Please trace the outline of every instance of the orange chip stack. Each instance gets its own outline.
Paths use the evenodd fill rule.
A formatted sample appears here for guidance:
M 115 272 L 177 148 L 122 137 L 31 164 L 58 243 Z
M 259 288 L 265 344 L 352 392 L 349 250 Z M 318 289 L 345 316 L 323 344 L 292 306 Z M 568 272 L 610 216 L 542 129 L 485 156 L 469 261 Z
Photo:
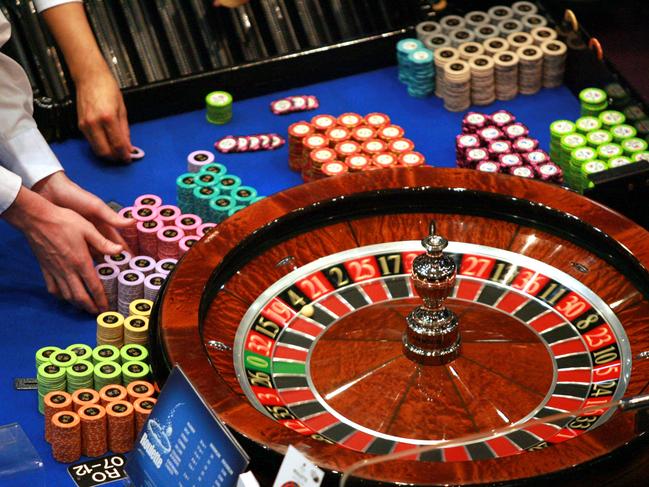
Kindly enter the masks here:
M 307 122 L 301 121 L 302 122 L 297 122 L 289 126 L 288 131 L 289 153 L 289 168 L 295 171 L 301 171 L 303 160 L 303 139 L 308 136 L 313 134 L 315 131 L 314 127 Z
M 325 147 L 324 148 L 316 149 L 311 151 L 309 159 L 309 164 L 310 174 L 303 172 L 302 175 L 304 180 L 307 181 L 323 178 L 322 168 L 324 164 L 335 161 L 337 156 L 335 150 Z
M 302 173 L 302 177 L 304 181 L 308 181 L 312 180 L 312 171 L 310 153 L 315 150 L 325 148 L 329 146 L 329 139 L 323 135 L 317 133 L 312 135 L 308 136 L 303 139 Z
M 45 433 L 45 438 L 47 442 L 52 443 L 52 429 L 51 422 L 54 415 L 58 412 L 72 409 L 72 399 L 71 395 L 64 391 L 51 391 L 45 396 L 44 401 Z
M 78 460 L 81 455 L 81 425 L 79 416 L 75 413 L 70 411 L 59 411 L 52 416 L 51 427 L 51 437 L 52 455 L 55 460 L 62 463 L 71 463 Z
M 105 407 L 111 402 L 127 400 L 128 396 L 127 389 L 123 386 L 119 384 L 108 384 L 102 388 L 99 392 L 101 405 Z
M 414 143 L 410 139 L 402 138 L 397 138 L 399 139 L 394 139 L 390 141 L 388 145 L 389 151 L 395 154 L 399 155 L 406 152 L 410 152 L 414 150 Z
M 311 123 L 316 131 L 321 133 L 325 133 L 329 129 L 337 124 L 336 118 L 330 115 L 316 115 L 311 119 Z
M 109 403 L 106 407 L 108 430 L 108 446 L 111 451 L 115 453 L 126 453 L 132 449 L 134 441 L 134 408 L 129 402 L 122 400 Z
M 341 162 L 337 161 L 332 161 L 324 164 L 321 169 L 322 173 L 326 176 L 337 176 L 348 172 L 348 167 Z
M 391 121 L 389 116 L 383 113 L 373 112 L 374 113 L 367 114 L 364 118 L 365 123 L 370 127 L 374 129 L 378 129 L 384 126 L 389 125 Z
M 330 141 L 330 146 L 335 147 L 339 143 L 344 141 L 350 139 L 351 135 L 351 131 L 344 127 L 338 126 L 334 126 L 326 131 L 326 136 Z
M 391 153 L 387 152 L 383 152 L 373 156 L 372 160 L 374 164 L 378 167 L 383 168 L 387 168 L 396 166 L 398 164 L 397 157 Z
M 358 114 L 351 112 L 347 112 L 349 113 L 344 113 L 340 115 L 337 119 L 337 123 L 341 126 L 346 128 L 350 130 L 361 125 L 364 121 L 362 117 Z
M 338 157 L 342 160 L 345 160 L 347 157 L 361 152 L 361 145 L 357 142 L 352 140 L 348 140 L 336 144 L 334 148 Z
M 407 152 L 401 153 L 398 157 L 399 164 L 405 167 L 415 167 L 420 166 L 425 164 L 425 157 L 421 153 L 414 151 Z
M 376 133 L 374 129 L 370 127 L 366 126 L 360 126 L 353 129 L 351 134 L 353 139 L 360 143 L 364 142 L 371 139 L 376 138 Z
M 370 139 L 362 144 L 363 151 L 369 155 L 373 156 L 387 151 L 388 149 L 388 144 L 380 139 Z
M 404 134 L 404 130 L 402 127 L 395 125 L 387 125 L 382 127 L 378 130 L 377 134 L 379 138 L 385 141 L 389 141 L 395 139 L 402 138 Z
M 133 405 L 135 412 L 135 436 L 138 435 L 156 403 L 156 399 L 149 397 L 141 397 L 136 399 Z
M 133 403 L 140 398 L 152 397 L 154 393 L 154 389 L 153 385 L 149 382 L 145 381 L 132 381 L 127 387 L 128 400 Z
M 92 457 L 97 457 L 103 455 L 107 452 L 107 432 L 106 411 L 104 407 L 98 404 L 84 405 L 79 409 L 78 414 L 81 424 L 82 455 Z
M 92 389 L 85 388 L 76 390 L 72 395 L 73 408 L 76 413 L 82 406 L 94 404 L 98 404 L 100 400 L 100 396 L 98 392 Z
M 357 155 L 350 156 L 345 159 L 345 162 L 348 167 L 350 172 L 359 172 L 365 170 L 371 163 L 371 159 L 367 155 L 361 154 L 355 154 Z

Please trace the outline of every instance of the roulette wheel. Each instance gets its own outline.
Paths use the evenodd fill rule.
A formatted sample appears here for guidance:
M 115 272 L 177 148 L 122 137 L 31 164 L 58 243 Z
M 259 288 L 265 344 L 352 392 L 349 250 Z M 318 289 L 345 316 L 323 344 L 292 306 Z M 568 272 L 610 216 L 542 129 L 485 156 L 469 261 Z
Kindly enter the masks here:
M 353 472 L 352 482 L 363 484 L 492 484 L 553 477 L 560 483 L 572 472 L 630 447 L 641 457 L 645 417 L 643 411 L 610 407 L 609 402 L 642 394 L 649 384 L 649 316 L 648 233 L 622 216 L 582 196 L 548 184 L 509 176 L 428 167 L 377 171 L 318 181 L 284 191 L 234 215 L 190 249 L 168 280 L 152 314 L 154 367 L 160 381 L 175 363 L 180 365 L 218 417 L 236 433 L 257 463 L 271 465 L 291 443 L 327 472 L 331 483 L 351 465 L 386 454 L 405 452 L 401 458 L 363 466 Z

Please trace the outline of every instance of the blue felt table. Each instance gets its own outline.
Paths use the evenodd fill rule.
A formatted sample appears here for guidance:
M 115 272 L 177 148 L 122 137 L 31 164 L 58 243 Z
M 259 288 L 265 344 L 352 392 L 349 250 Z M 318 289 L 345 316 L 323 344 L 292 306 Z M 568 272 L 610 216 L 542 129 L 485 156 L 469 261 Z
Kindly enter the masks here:
M 350 110 L 361 114 L 377 111 L 388 113 L 394 122 L 404 127 L 407 135 L 433 166 L 453 167 L 455 158 L 454 143 L 463 115 L 447 112 L 438 98 L 416 99 L 408 96 L 403 85 L 397 81 L 396 68 L 388 68 L 234 103 L 234 120 L 224 127 L 206 123 L 203 110 L 132 125 L 132 142 L 146 151 L 146 158 L 127 167 L 110 165 L 95 159 L 84 140 L 73 140 L 53 145 L 54 150 L 73 180 L 104 199 L 130 205 L 139 194 L 156 193 L 168 203 L 175 203 L 175 180 L 177 175 L 185 171 L 187 154 L 196 149 L 212 149 L 214 141 L 227 134 L 239 135 L 275 132 L 285 135 L 288 125 L 319 113 L 339 114 Z M 54 462 L 43 436 L 43 417 L 37 412 L 37 395 L 35 391 L 16 391 L 13 387 L 14 377 L 35 377 L 34 354 L 39 347 L 50 345 L 63 347 L 79 342 L 95 345 L 95 318 L 47 295 L 39 268 L 24 238 L 5 223 L 0 223 L 0 424 L 19 422 L 44 461 L 48 486 L 74 485 L 66 471 L 66 466 Z M 509 102 L 496 102 L 487 110 L 508 109 L 530 128 L 532 136 L 540 139 L 542 148 L 549 149 L 549 123 L 560 118 L 577 119 L 580 105 L 567 88 L 544 90 L 534 96 L 520 96 Z M 287 145 L 276 151 L 239 154 L 217 155 L 215 160 L 224 164 L 246 184 L 257 188 L 260 195 L 269 195 L 301 183 L 300 177 L 287 168 Z M 313 94 L 320 99 L 320 107 L 317 111 L 279 116 L 273 115 L 268 108 L 270 101 L 288 94 Z

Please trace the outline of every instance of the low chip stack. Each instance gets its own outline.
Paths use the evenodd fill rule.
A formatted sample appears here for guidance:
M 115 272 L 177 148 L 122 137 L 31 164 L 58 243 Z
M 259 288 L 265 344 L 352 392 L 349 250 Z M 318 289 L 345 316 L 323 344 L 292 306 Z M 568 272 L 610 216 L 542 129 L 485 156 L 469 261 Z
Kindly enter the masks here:
M 215 91 L 208 94 L 205 99 L 207 108 L 206 117 L 207 121 L 214 124 L 220 125 L 228 123 L 232 118 L 232 106 L 233 100 L 231 95 L 224 91 Z
M 604 90 L 597 88 L 586 88 L 580 92 L 579 97 L 581 104 L 581 116 L 591 116 L 598 117 L 600 113 L 608 108 L 608 104 L 606 92 Z

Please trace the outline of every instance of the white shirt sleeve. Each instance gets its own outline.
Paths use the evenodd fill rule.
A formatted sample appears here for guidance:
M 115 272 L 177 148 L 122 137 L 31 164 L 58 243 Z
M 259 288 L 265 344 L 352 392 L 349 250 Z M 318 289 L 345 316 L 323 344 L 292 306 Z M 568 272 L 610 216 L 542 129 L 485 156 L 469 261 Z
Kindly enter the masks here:
M 38 12 L 42 12 L 45 10 L 62 4 L 75 2 L 76 3 L 81 3 L 83 0 L 34 0 L 35 6 Z
M 4 169 L 0 174 L 0 210 L 4 211 L 13 201 L 18 191 L 10 192 L 11 188 L 16 189 L 16 181 L 22 180 L 22 184 L 30 188 L 37 182 L 55 172 L 62 170 L 60 163 L 39 131 L 33 118 L 33 101 L 31 89 L 27 78 L 20 65 L 4 54 L 0 53 L 0 164 Z M 10 36 L 11 30 L 8 20 L 0 13 L 0 47 L 6 43 Z M 13 173 L 15 177 L 11 177 L 8 172 Z

